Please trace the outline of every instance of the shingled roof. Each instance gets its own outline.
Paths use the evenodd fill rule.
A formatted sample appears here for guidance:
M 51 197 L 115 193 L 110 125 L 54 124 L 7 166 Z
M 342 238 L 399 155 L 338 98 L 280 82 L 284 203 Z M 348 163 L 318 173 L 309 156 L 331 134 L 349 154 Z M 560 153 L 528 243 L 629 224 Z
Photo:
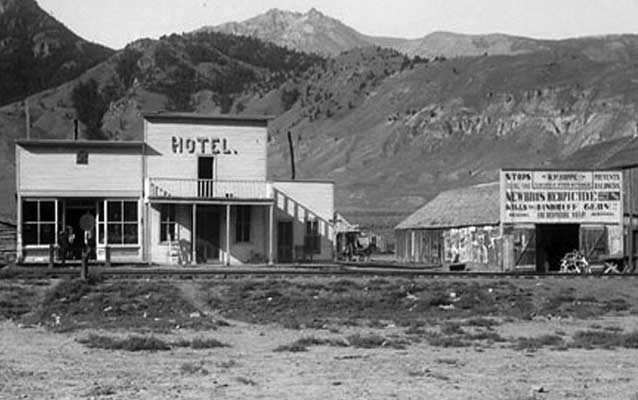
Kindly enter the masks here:
M 446 191 L 441 193 L 431 201 L 419 209 L 396 226 L 395 230 L 410 229 L 433 229 L 488 225 L 495 225 L 499 223 L 500 216 L 499 199 L 499 181 L 485 184 Z

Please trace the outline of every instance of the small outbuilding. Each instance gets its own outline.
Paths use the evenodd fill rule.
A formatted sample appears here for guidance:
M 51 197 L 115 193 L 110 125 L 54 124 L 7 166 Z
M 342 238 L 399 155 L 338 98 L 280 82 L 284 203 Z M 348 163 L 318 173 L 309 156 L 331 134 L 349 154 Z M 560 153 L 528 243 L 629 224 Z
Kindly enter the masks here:
M 431 201 L 408 217 L 396 227 L 396 256 L 400 261 L 436 265 L 468 264 L 475 269 L 487 269 L 499 261 L 499 244 L 499 182 L 495 182 L 442 192 Z

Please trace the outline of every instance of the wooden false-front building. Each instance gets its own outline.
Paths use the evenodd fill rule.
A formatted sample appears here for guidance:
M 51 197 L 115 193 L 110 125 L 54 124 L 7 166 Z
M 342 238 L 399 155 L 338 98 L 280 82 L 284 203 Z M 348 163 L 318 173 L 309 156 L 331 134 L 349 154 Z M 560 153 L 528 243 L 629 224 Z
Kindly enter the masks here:
M 334 183 L 327 181 L 272 181 L 267 179 L 267 117 L 210 116 L 181 113 L 144 114 L 144 140 L 139 142 L 46 140 L 18 140 L 16 145 L 17 195 L 17 259 L 23 263 L 47 261 L 50 245 L 57 247 L 56 258 L 77 259 L 88 246 L 91 258 L 104 261 L 109 254 L 111 262 L 132 262 L 166 264 L 200 264 L 215 263 L 232 264 L 289 262 L 299 259 L 332 260 L 334 234 L 331 222 L 334 211 Z

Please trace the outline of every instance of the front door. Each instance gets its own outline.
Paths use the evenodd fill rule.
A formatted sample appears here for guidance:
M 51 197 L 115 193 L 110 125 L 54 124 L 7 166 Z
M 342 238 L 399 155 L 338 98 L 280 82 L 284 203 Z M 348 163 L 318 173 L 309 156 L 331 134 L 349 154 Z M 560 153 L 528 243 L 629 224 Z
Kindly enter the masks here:
M 197 239 L 196 242 L 196 263 L 218 262 L 220 259 L 220 215 L 216 209 L 204 206 L 197 207 L 196 230 Z
M 209 198 L 214 197 L 213 178 L 214 180 L 214 157 L 198 157 L 198 197 L 205 197 Z
M 278 262 L 293 262 L 293 226 L 292 221 L 279 221 L 277 227 L 277 258 Z
M 95 220 L 97 209 L 95 200 L 71 199 L 65 202 L 64 212 L 63 216 L 64 220 L 64 233 L 59 240 L 61 258 L 76 260 L 81 259 L 83 249 L 86 247 L 84 230 L 81 223 L 82 218 L 87 214 Z M 89 254 L 89 259 L 95 259 L 96 255 L 95 250 L 95 227 L 93 227 L 86 238 L 86 242 L 88 242 Z

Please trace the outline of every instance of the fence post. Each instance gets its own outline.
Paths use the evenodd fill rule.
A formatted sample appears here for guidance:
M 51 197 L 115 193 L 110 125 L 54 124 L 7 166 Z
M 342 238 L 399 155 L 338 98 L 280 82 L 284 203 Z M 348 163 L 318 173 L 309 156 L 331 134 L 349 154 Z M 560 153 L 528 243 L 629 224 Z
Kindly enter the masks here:
M 55 261 L 55 246 L 54 244 L 50 244 L 49 246 L 49 250 L 48 259 L 49 257 L 48 263 L 48 267 L 49 269 L 53 269 Z
M 111 250 L 109 245 L 105 246 L 105 267 L 109 268 L 110 266 L 111 268 Z
M 89 253 L 88 248 L 82 251 L 81 266 L 81 279 L 86 281 L 88 277 L 88 259 Z

